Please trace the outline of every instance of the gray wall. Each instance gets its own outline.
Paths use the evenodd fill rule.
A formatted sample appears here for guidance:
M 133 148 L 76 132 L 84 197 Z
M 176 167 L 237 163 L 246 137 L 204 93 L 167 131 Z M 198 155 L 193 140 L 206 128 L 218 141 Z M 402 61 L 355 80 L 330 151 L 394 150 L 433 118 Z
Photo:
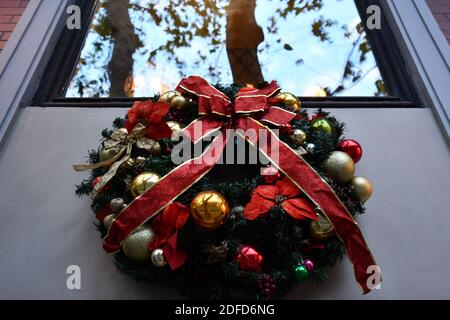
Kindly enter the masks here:
M 93 224 L 94 217 L 89 208 L 90 199 L 76 199 L 74 185 L 88 175 L 73 172 L 70 165 L 85 161 L 86 149 L 98 147 L 101 129 L 109 126 L 115 117 L 124 115 L 125 109 L 62 109 L 24 108 L 11 132 L 0 155 L 0 257 L 0 298 L 29 298 L 33 299 L 62 298 L 121 298 L 125 299 L 144 298 L 177 298 L 176 292 L 168 289 L 137 282 L 116 270 L 111 258 L 102 249 L 102 242 Z M 331 271 L 329 280 L 323 285 L 317 286 L 307 283 L 298 286 L 288 297 L 298 299 L 310 298 L 363 299 L 450 298 L 450 208 L 449 185 L 450 177 L 449 150 L 430 110 L 426 109 L 368 110 L 358 109 L 354 110 L 330 110 L 348 125 L 347 136 L 359 140 L 366 152 L 357 167 L 357 174 L 370 178 L 376 190 L 368 205 L 367 214 L 360 217 L 359 223 L 382 271 L 384 281 L 381 289 L 363 297 L 354 279 L 351 266 L 346 259 Z M 82 290 L 70 291 L 66 289 L 66 267 L 72 264 L 80 265 L 82 272 Z

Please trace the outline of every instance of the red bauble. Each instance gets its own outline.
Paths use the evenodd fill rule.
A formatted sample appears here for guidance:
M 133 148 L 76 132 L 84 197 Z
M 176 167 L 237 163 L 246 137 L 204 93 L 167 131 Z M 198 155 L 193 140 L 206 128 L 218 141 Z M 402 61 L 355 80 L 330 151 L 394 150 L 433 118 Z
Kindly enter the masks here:
M 267 184 L 271 184 L 273 183 L 281 177 L 279 176 L 281 176 L 279 172 L 275 167 L 271 166 L 267 167 L 266 167 L 261 170 L 261 174 L 265 183 Z
M 339 149 L 340 150 L 346 153 L 353 159 L 354 163 L 356 163 L 361 159 L 363 152 L 361 145 L 355 140 L 350 139 L 346 139 L 341 142 L 338 147 Z
M 289 135 L 292 131 L 293 129 L 291 124 L 288 124 L 284 126 L 279 129 L 280 134 L 285 135 Z
M 244 246 L 240 247 L 236 260 L 238 263 L 241 270 L 257 272 L 261 271 L 263 260 L 263 259 L 262 255 L 257 252 L 256 250 L 249 246 Z

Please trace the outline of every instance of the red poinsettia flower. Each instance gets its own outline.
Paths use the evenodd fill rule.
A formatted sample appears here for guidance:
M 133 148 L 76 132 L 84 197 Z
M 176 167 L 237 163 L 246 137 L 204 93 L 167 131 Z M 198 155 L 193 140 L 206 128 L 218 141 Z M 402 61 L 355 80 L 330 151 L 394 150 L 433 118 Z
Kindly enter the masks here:
M 162 247 L 166 259 L 172 270 L 175 270 L 184 264 L 187 259 L 187 255 L 185 251 L 177 247 L 178 242 L 177 239 L 178 232 L 185 224 L 189 216 L 189 208 L 188 208 L 180 203 L 175 202 L 166 207 L 163 212 L 153 219 L 151 225 L 155 233 L 155 240 L 150 243 L 149 250 L 154 250 Z
M 146 137 L 154 140 L 158 140 L 164 138 L 170 138 L 172 134 L 172 130 L 163 119 L 170 109 L 170 105 L 164 102 L 153 102 L 150 100 L 145 101 L 136 101 L 128 112 L 128 117 L 125 126 L 130 135 L 136 125 L 140 122 L 146 126 Z
M 275 185 L 261 185 L 256 187 L 252 194 L 250 201 L 245 208 L 244 215 L 248 220 L 254 220 L 267 214 L 275 206 L 280 205 L 289 215 L 298 220 L 304 220 L 308 218 L 313 220 L 317 220 L 317 215 L 314 208 L 310 202 L 303 198 L 298 198 L 301 192 L 287 177 L 275 183 Z

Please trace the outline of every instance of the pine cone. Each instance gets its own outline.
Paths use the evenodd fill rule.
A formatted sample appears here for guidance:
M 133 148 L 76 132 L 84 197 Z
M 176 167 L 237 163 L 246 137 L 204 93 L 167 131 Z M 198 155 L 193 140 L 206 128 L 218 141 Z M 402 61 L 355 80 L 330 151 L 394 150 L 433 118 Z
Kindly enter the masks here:
M 213 244 L 209 243 L 204 251 L 208 254 L 208 258 L 206 262 L 208 264 L 212 264 L 221 262 L 225 261 L 228 255 L 228 247 L 227 243 L 224 241 L 219 245 L 217 246 Z

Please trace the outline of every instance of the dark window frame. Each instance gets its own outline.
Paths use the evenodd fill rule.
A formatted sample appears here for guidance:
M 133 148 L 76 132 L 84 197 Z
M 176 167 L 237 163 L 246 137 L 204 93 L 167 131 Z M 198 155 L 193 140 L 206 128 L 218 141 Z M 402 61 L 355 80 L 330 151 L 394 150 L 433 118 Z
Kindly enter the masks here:
M 78 60 L 92 20 L 95 14 L 96 0 L 77 0 L 76 4 L 80 6 L 82 14 L 81 19 L 82 23 L 81 30 L 73 30 L 63 29 L 51 59 L 40 81 L 33 100 L 33 106 L 54 107 L 70 107 L 125 108 L 131 107 L 134 101 L 144 100 L 149 97 L 129 98 L 125 97 L 113 98 L 67 98 L 62 96 L 68 86 Z M 364 22 L 363 24 L 374 54 L 375 59 L 388 91 L 392 95 L 381 97 L 374 96 L 364 97 L 357 96 L 337 97 L 299 97 L 305 108 L 415 108 L 423 106 L 416 93 L 404 61 L 401 56 L 394 37 L 384 14 L 382 13 L 381 22 L 382 30 L 368 30 Z M 356 0 L 355 4 L 362 20 L 367 21 L 366 8 L 371 5 L 380 5 L 381 0 Z

